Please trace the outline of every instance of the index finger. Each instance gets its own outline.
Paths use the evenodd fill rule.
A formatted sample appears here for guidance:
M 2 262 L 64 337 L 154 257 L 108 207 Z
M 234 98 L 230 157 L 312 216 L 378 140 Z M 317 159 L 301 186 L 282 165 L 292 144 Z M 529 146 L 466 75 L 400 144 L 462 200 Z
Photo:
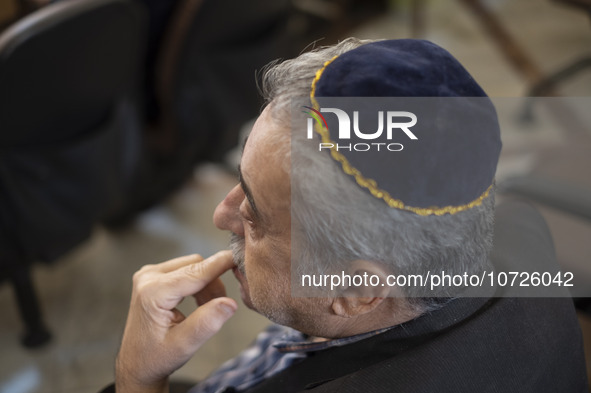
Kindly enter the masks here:
M 185 266 L 202 261 L 203 257 L 198 254 L 190 254 L 192 255 L 187 255 L 179 257 L 160 263 L 154 266 L 161 272 L 166 273 L 171 272 Z
M 172 308 L 176 306 L 175 301 L 178 301 L 186 296 L 194 295 L 205 287 L 211 282 L 233 267 L 234 265 L 231 251 L 225 250 L 217 253 L 202 261 L 187 265 L 177 270 L 167 274 L 168 277 L 163 281 L 159 291 L 164 295 L 161 299 L 167 299 L 171 301 Z

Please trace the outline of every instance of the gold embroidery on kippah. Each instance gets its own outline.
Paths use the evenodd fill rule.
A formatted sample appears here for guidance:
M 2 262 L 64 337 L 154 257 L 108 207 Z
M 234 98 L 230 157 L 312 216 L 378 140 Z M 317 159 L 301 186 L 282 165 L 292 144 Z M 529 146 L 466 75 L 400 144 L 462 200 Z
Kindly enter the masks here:
M 320 123 L 316 122 L 314 129 L 320 136 L 323 143 L 329 143 L 333 145 L 330 149 L 330 153 L 333 159 L 340 163 L 345 174 L 353 176 L 359 186 L 365 188 L 375 197 L 383 200 L 391 207 L 412 212 L 419 215 L 424 216 L 435 215 L 440 216 L 446 214 L 455 214 L 472 208 L 481 205 L 484 199 L 488 197 L 493 186 L 492 183 L 486 190 L 486 191 L 473 201 L 463 205 L 438 207 L 434 206 L 426 208 L 413 207 L 405 205 L 402 201 L 394 198 L 386 191 L 379 188 L 376 181 L 372 179 L 364 177 L 362 173 L 351 165 L 345 156 L 338 152 L 335 147 L 336 143 L 331 140 L 328 130 Z M 310 97 L 311 103 L 314 109 L 320 111 L 319 105 L 315 97 L 316 85 L 325 70 L 338 56 L 334 56 L 333 58 L 325 62 L 322 67 L 316 72 L 314 80 L 312 81 Z

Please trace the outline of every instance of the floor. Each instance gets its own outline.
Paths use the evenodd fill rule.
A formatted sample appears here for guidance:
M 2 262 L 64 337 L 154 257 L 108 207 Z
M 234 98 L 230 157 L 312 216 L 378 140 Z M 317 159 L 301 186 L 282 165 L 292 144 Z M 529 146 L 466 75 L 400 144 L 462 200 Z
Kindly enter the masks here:
M 232 175 L 216 165 L 199 166 L 185 187 L 163 204 L 143 214 L 128 228 L 115 232 L 97 228 L 88 242 L 51 266 L 36 266 L 34 276 L 47 322 L 54 334 L 51 344 L 39 350 L 25 350 L 17 343 L 21 328 L 10 287 L 0 285 L 0 307 L 3 317 L 0 322 L 0 393 L 94 393 L 113 379 L 113 363 L 125 320 L 131 287 L 131 275 L 143 264 L 154 263 L 192 252 L 208 255 L 227 247 L 228 235 L 215 229 L 210 218 L 214 208 L 236 181 Z M 425 37 L 447 48 L 461 61 L 491 96 L 499 97 L 499 105 L 510 109 L 502 113 L 504 150 L 499 169 L 499 179 L 529 171 L 540 159 L 541 151 L 555 151 L 571 134 L 542 121 L 523 129 L 516 117 L 523 101 L 517 98 L 526 93 L 526 83 L 493 45 L 471 14 L 457 0 L 428 1 Z M 543 70 L 549 72 L 588 52 L 591 47 L 591 29 L 588 18 L 581 12 L 547 1 L 523 0 L 486 0 L 486 4 L 500 16 L 509 30 Z M 185 366 L 175 374 L 173 378 L 198 380 L 246 345 L 268 321 L 242 307 L 233 319 Z M 591 258 L 588 241 L 591 235 L 583 222 L 557 223 L 552 230 L 567 245 L 556 244 L 559 255 L 568 254 L 566 259 L 584 266 Z M 395 10 L 361 27 L 352 35 L 364 38 L 408 38 L 410 30 L 406 1 Z M 591 71 L 561 86 L 564 95 L 584 97 L 591 93 Z M 239 297 L 233 276 L 224 276 L 230 296 Z M 555 221 L 570 221 L 548 210 L 548 217 Z M 584 331 L 591 331 L 591 321 L 582 316 Z M 192 304 L 182 304 L 182 308 L 190 311 Z M 542 120 L 546 113 L 538 109 Z

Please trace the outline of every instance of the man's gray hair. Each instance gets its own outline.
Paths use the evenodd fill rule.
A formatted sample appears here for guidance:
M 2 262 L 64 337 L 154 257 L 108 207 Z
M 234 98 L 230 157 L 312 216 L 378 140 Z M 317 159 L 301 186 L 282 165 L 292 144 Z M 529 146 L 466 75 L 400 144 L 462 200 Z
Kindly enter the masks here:
M 478 273 L 489 268 L 489 254 L 492 247 L 494 216 L 494 189 L 479 206 L 451 215 L 423 216 L 389 207 L 383 200 L 377 199 L 359 187 L 351 176 L 345 174 L 340 166 L 327 154 L 319 154 L 304 147 L 306 142 L 304 133 L 292 133 L 290 153 L 290 132 L 275 133 L 282 157 L 292 157 L 291 174 L 292 222 L 292 260 L 298 260 L 298 274 L 321 274 L 342 270 L 343 263 L 358 260 L 379 262 L 396 274 L 424 274 L 428 271 L 460 275 Z M 316 72 L 325 62 L 366 42 L 355 39 L 348 39 L 334 46 L 318 49 L 301 55 L 294 59 L 271 65 L 263 74 L 262 93 L 269 104 L 272 117 L 289 130 L 291 122 L 293 101 L 297 100 L 298 107 L 302 105 L 302 98 L 309 100 L 310 88 Z M 408 287 L 405 293 L 411 307 L 424 312 L 438 307 L 445 299 L 419 297 L 425 295 Z M 294 248 L 294 241 L 301 246 Z

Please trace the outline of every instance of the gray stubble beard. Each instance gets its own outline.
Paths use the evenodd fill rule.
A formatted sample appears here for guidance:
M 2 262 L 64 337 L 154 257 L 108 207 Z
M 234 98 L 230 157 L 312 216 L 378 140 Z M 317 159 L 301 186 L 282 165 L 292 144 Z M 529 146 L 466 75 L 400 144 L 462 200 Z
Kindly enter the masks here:
M 244 238 L 242 238 L 235 233 L 231 233 L 230 242 L 230 248 L 232 252 L 233 260 L 235 265 L 241 274 L 245 277 L 245 271 L 244 267 L 245 261 L 245 243 Z

